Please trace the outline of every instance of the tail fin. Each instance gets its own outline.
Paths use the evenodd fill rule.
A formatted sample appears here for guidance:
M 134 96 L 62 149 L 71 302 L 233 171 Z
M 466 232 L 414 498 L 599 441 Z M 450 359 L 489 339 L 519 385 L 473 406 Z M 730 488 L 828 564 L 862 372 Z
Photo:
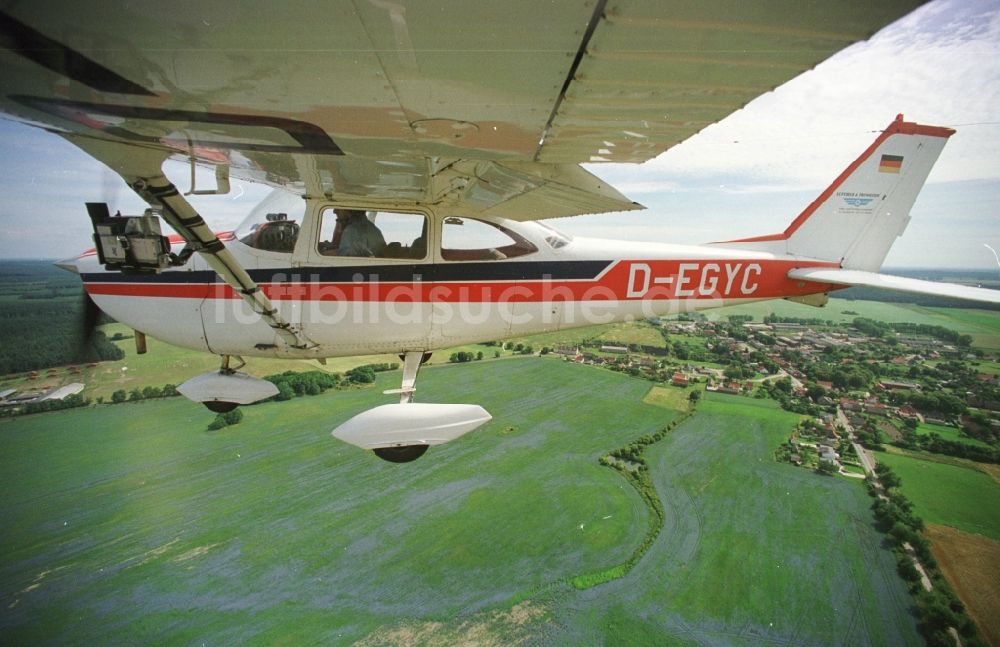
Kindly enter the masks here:
M 956 131 L 948 128 L 921 125 L 904 121 L 900 114 L 865 152 L 849 166 L 821 195 L 800 214 L 782 234 L 729 242 L 725 244 L 746 248 L 765 249 L 779 253 L 837 262 L 844 268 L 871 271 L 879 269 L 895 239 L 902 234 L 910 219 L 909 211 L 948 138 Z

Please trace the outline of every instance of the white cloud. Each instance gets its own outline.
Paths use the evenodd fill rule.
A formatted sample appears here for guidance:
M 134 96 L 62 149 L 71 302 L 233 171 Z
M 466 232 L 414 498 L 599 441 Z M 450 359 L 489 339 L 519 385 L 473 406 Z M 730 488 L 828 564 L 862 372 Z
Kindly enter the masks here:
M 587 169 L 649 207 L 642 222 L 623 215 L 579 218 L 559 225 L 578 234 L 693 244 L 708 241 L 779 232 L 877 137 L 878 133 L 902 110 L 908 120 L 957 129 L 942 153 L 912 214 L 913 222 L 886 261 L 896 265 L 989 267 L 994 261 L 981 242 L 1000 239 L 1000 17 L 1000 2 L 937 1 L 921 8 L 862 43 L 858 43 L 644 165 L 590 165 Z M 934 186 L 956 186 L 942 191 L 949 199 L 934 199 Z
M 727 173 L 750 179 L 800 183 L 823 186 L 852 161 L 901 110 L 910 121 L 958 127 L 930 180 L 934 182 L 1000 177 L 1000 112 L 1000 3 L 970 3 L 938 1 L 921 8 L 875 35 L 871 40 L 851 46 L 809 72 L 803 74 L 645 165 L 631 168 L 631 181 L 645 186 L 661 178 L 675 182 L 708 174 Z M 587 167 L 601 177 L 615 177 L 629 172 L 610 169 L 608 164 Z

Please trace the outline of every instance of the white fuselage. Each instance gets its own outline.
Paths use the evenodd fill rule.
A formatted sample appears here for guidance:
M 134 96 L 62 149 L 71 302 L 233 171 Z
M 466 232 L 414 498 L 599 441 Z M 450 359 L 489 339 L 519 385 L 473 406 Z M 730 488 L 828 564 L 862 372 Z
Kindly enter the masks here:
M 424 259 L 324 256 L 318 251 L 319 229 L 310 219 L 319 206 L 306 213 L 292 252 L 257 250 L 231 234 L 220 236 L 286 320 L 317 345 L 307 350 L 289 347 L 196 254 L 186 265 L 154 274 L 126 274 L 105 271 L 92 251 L 78 258 L 76 267 L 96 304 L 116 320 L 171 344 L 223 355 L 311 358 L 427 350 L 601 323 L 718 307 L 736 303 L 826 292 L 831 286 L 793 281 L 785 276 L 791 268 L 832 264 L 713 246 L 686 246 L 591 239 L 551 238 L 551 231 L 535 223 L 483 218 L 526 240 L 534 250 L 514 258 L 446 260 L 441 253 L 441 233 L 446 220 L 430 214 Z

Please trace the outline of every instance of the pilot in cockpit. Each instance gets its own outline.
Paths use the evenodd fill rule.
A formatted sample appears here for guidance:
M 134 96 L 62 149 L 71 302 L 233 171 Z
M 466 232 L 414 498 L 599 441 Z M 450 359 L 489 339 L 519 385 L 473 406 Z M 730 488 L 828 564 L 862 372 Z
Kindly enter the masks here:
M 338 208 L 334 210 L 336 215 L 336 225 L 329 245 L 324 245 L 325 249 L 321 250 L 324 255 L 353 256 L 369 257 L 382 255 L 387 244 L 381 231 L 366 215 L 364 210 Z

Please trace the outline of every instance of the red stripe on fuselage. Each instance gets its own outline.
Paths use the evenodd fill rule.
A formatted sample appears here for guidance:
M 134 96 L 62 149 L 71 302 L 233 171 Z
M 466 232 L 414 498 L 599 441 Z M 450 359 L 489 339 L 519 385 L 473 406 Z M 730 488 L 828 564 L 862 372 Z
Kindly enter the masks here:
M 260 287 L 272 301 L 376 301 L 436 303 L 483 302 L 535 302 L 613 300 L 734 299 L 756 299 L 807 295 L 837 287 L 789 279 L 786 275 L 790 269 L 805 267 L 837 267 L 836 263 L 806 263 L 790 260 L 719 259 L 715 260 L 620 260 L 597 280 L 539 280 L 416 282 L 322 282 L 298 281 L 261 282 Z M 206 284 L 143 282 L 139 275 L 134 282 L 88 282 L 85 287 L 90 294 L 136 297 L 201 299 L 238 299 L 237 295 L 228 285 L 221 283 Z M 287 279 L 286 269 L 281 275 Z

